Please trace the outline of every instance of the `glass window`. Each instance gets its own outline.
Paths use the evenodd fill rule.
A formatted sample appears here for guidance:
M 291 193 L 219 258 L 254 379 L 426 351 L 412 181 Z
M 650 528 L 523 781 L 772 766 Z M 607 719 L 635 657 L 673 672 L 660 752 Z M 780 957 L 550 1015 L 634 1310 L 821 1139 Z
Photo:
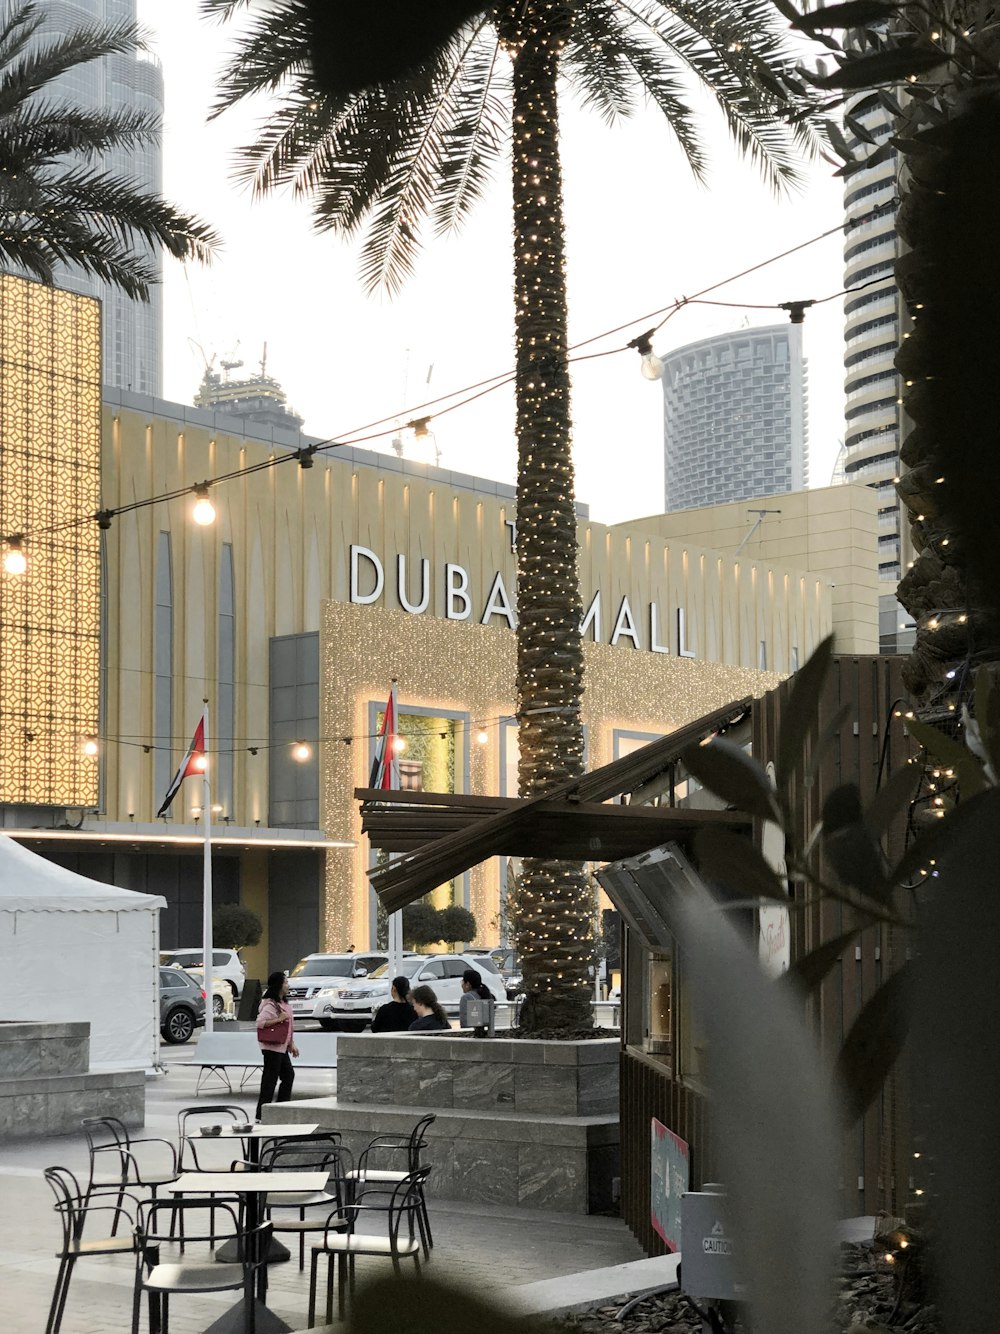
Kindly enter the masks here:
M 163 989 L 177 989 L 185 987 L 186 983 L 186 979 L 183 973 L 179 970 L 165 969 L 160 969 L 160 984 Z
M 432 961 L 420 969 L 419 975 L 421 978 L 428 977 L 435 980 L 441 980 L 445 975 L 445 964 L 441 961 Z
M 213 966 L 225 966 L 231 962 L 231 951 L 213 951 Z
M 443 967 L 443 976 L 447 978 L 461 978 L 468 966 L 463 959 L 453 959 L 444 961 L 440 966 Z
M 351 976 L 353 969 L 353 959 L 349 956 L 322 956 L 314 958 L 307 958 L 300 961 L 292 971 L 290 977 L 331 976 Z

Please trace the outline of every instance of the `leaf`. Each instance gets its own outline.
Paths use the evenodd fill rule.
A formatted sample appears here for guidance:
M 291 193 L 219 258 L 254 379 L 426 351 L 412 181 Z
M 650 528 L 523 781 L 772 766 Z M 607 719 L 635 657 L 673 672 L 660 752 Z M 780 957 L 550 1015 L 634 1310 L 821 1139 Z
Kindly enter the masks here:
M 818 30 L 860 27 L 894 17 L 900 8 L 899 3 L 891 3 L 884 0 L 849 0 L 849 2 L 819 8 L 800 16 L 792 25 L 811 35 Z
M 877 794 L 864 814 L 864 823 L 879 838 L 887 829 L 893 818 L 913 799 L 922 776 L 919 766 L 905 765 L 895 771 Z
M 966 762 L 970 757 L 970 753 L 965 745 L 930 725 L 917 718 L 905 720 L 906 732 L 936 760 L 949 767 Z
M 865 1111 L 878 1093 L 900 1054 L 911 1023 L 910 986 L 911 964 L 906 963 L 882 985 L 862 1008 L 852 1026 L 837 1060 L 836 1069 L 845 1093 L 844 1113 L 848 1125 L 853 1124 Z
M 876 837 L 864 823 L 859 790 L 853 782 L 834 788 L 826 798 L 823 808 L 823 847 L 825 855 L 842 883 L 884 902 L 889 889 L 884 878 L 882 852 Z
M 863 928 L 863 924 L 826 942 L 795 961 L 784 977 L 809 991 L 813 990 L 823 981 L 846 948 L 849 947 Z
M 824 118 L 822 123 L 830 143 L 834 150 L 842 160 L 848 163 L 852 163 L 856 160 L 850 146 L 835 121 Z
M 693 745 L 682 752 L 681 759 L 690 774 L 705 787 L 738 810 L 769 820 L 779 819 L 772 787 L 763 769 L 740 747 L 722 738 L 716 738 L 705 745 Z
M 928 72 L 948 62 L 949 54 L 937 48 L 910 46 L 882 50 L 870 55 L 854 57 L 833 73 L 813 80 L 816 87 L 824 89 L 860 89 L 884 82 L 901 82 L 910 76 Z
M 788 903 L 788 894 L 780 878 L 749 839 L 724 829 L 701 829 L 695 837 L 694 848 L 699 872 L 708 883 L 736 892 L 742 897 L 754 896 Z
M 820 698 L 829 668 L 834 637 L 828 636 L 817 647 L 811 656 L 793 678 L 788 701 L 782 711 L 776 771 L 778 790 L 787 794 L 795 777 L 803 768 L 807 743 L 817 730 Z
M 981 740 L 988 756 L 990 768 L 995 776 L 1000 776 L 1000 686 L 995 675 L 986 666 L 982 666 L 976 671 L 975 684 L 975 714 L 979 729 Z

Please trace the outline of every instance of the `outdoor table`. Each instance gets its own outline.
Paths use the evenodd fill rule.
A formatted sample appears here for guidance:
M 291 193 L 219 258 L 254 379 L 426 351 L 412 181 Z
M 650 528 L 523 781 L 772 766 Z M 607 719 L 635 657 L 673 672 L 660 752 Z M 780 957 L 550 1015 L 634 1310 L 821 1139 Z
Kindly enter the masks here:
M 246 1229 L 250 1231 L 260 1225 L 264 1195 L 308 1191 L 321 1192 L 326 1186 L 329 1174 L 322 1172 L 233 1172 L 195 1172 L 183 1174 L 165 1188 L 170 1194 L 185 1195 L 208 1193 L 245 1196 L 246 1202 Z M 257 1334 L 282 1334 L 292 1329 L 265 1306 L 266 1270 L 262 1268 L 258 1275 L 258 1288 L 255 1297 Z M 243 1302 L 241 1300 L 209 1327 L 204 1334 L 244 1334 Z
M 310 1124 L 286 1123 L 254 1124 L 249 1130 L 236 1130 L 232 1124 L 225 1125 L 219 1136 L 205 1136 L 195 1130 L 184 1137 L 188 1140 L 214 1142 L 236 1139 L 247 1142 L 248 1160 L 255 1168 L 259 1167 L 262 1142 L 266 1140 L 303 1138 L 315 1133 L 319 1128 L 318 1123 Z M 291 1254 L 288 1248 L 279 1240 L 272 1238 L 267 1260 L 268 1264 L 277 1263 L 288 1260 Z M 216 1260 L 222 1263 L 234 1263 L 237 1258 L 237 1248 L 234 1242 L 228 1242 L 216 1253 Z

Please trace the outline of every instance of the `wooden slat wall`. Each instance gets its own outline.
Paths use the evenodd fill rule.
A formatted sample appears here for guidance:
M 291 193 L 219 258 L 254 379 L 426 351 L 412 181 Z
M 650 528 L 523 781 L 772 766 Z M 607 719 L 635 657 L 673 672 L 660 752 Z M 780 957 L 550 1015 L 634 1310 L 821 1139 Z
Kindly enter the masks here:
M 827 793 L 842 782 L 857 782 L 865 806 L 876 793 L 883 742 L 886 748 L 883 782 L 913 754 L 901 717 L 894 717 L 894 706 L 904 713 L 907 706 L 901 679 L 902 658 L 872 657 L 836 657 L 820 706 L 820 731 L 845 703 L 851 710 L 813 784 L 798 793 L 799 820 L 806 829 L 816 825 Z M 707 1101 L 672 1078 L 670 1066 L 627 1046 L 621 1057 L 623 1176 L 622 1212 L 632 1231 L 650 1255 L 665 1249 L 649 1223 L 650 1120 L 654 1115 L 692 1146 L 692 1189 L 715 1176 L 711 1155 Z M 905 1198 L 912 1159 L 905 1060 L 888 1080 L 882 1094 L 860 1123 L 845 1135 L 840 1203 L 843 1216 L 900 1213 Z M 824 1051 L 831 1063 L 858 1013 L 880 984 L 905 959 L 906 941 L 897 930 L 881 926 L 866 929 L 859 939 L 860 956 L 851 948 L 834 968 L 808 1008 Z M 805 907 L 793 913 L 792 945 L 795 958 L 850 927 L 848 912 L 839 903 L 809 895 Z M 791 686 L 787 682 L 755 703 L 753 710 L 753 751 L 760 763 L 776 759 L 782 711 Z M 896 861 L 905 847 L 907 819 L 904 810 L 888 830 L 889 859 Z

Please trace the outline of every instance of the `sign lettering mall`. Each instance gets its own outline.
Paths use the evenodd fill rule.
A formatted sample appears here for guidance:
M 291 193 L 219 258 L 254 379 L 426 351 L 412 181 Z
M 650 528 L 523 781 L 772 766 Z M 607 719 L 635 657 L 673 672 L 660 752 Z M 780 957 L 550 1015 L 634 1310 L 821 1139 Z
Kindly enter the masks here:
M 674 645 L 671 649 L 668 631 L 661 620 L 658 604 L 652 601 L 636 613 L 627 597 L 622 597 L 607 642 L 613 646 L 624 640 L 637 649 L 660 653 L 674 652 L 681 657 L 691 658 L 695 656 L 684 608 L 676 607 L 674 621 Z M 373 550 L 353 543 L 350 548 L 349 602 L 360 605 L 377 603 L 385 591 L 386 575 L 382 560 Z M 395 586 L 399 604 L 406 613 L 417 616 L 429 612 L 432 584 L 429 558 L 420 559 L 417 598 L 411 601 L 407 556 L 398 553 L 395 562 Z M 471 619 L 480 609 L 474 608 L 468 571 L 458 564 L 446 563 L 444 569 L 444 596 L 445 618 L 456 621 Z M 489 625 L 495 616 L 501 618 L 512 630 L 516 628 L 516 615 L 500 572 L 496 571 L 478 621 L 482 625 Z M 581 622 L 581 635 L 603 643 L 603 619 L 602 598 L 599 590 L 593 596 Z

